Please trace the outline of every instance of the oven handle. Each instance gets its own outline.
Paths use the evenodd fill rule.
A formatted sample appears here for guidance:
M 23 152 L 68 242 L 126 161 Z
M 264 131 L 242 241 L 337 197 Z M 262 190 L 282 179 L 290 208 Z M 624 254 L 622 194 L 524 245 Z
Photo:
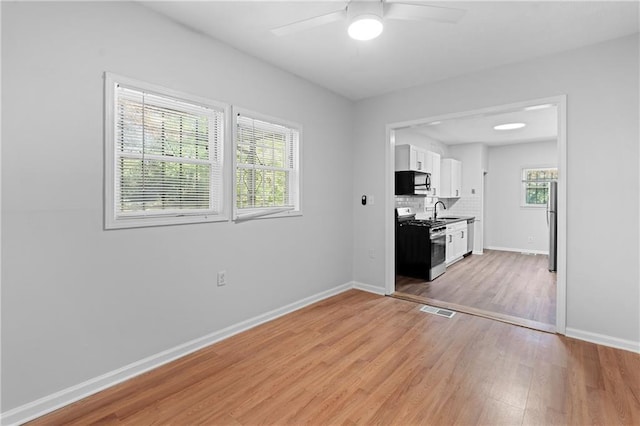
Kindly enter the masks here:
M 438 238 L 444 236 L 446 236 L 446 231 L 438 231 L 440 232 L 435 232 L 430 234 L 431 238 Z

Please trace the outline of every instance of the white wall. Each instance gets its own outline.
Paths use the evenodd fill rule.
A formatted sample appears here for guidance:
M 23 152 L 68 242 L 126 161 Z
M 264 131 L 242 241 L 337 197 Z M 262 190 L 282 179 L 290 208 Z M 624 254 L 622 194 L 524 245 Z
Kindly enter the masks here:
M 505 66 L 361 101 L 356 104 L 355 131 L 355 150 L 359 153 L 354 162 L 355 193 L 368 192 L 383 196 L 387 179 L 385 175 L 386 125 L 447 114 L 566 94 L 568 99 L 567 242 L 567 327 L 633 342 L 640 342 L 639 234 L 639 152 L 638 107 L 639 43 L 636 35 L 521 63 Z M 385 205 L 380 203 L 368 211 L 357 210 L 354 225 L 354 280 L 384 288 L 385 278 L 384 262 L 367 257 L 367 250 L 373 249 L 382 256 L 385 250 Z M 627 238 L 621 238 L 618 233 L 593 232 L 595 227 L 612 209 L 616 209 L 616 229 L 625 229 Z
M 549 245 L 549 229 L 547 225 L 546 208 L 521 207 L 522 187 L 522 168 L 541 167 L 557 167 L 557 141 L 552 141 L 489 147 L 486 198 L 487 205 L 486 230 L 487 234 L 485 248 L 508 249 L 526 252 L 543 252 L 548 253 Z
M 134 3 L 108 2 L 29 3 L 2 2 L 2 340 L 2 410 L 7 410 L 201 336 L 352 280 L 352 103 L 329 92 L 178 25 Z M 240 224 L 216 223 L 108 231 L 103 231 L 103 74 L 106 70 L 300 123 L 303 127 L 304 217 L 258 220 Z M 228 286 L 215 286 L 215 271 L 226 269 Z

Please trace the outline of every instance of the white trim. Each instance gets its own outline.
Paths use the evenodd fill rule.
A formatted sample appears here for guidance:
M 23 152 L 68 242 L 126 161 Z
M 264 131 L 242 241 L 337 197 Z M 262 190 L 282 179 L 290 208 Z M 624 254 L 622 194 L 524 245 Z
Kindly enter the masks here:
M 156 368 L 239 333 L 300 309 L 304 307 L 354 288 L 372 292 L 375 287 L 363 285 L 349 282 L 305 298 L 217 331 L 166 350 L 99 376 L 2 413 L 0 419 L 1 425 L 18 425 L 39 417 L 146 372 Z
M 379 295 L 383 295 L 383 297 L 386 293 L 386 292 L 385 288 L 380 287 L 355 281 L 353 281 L 352 284 L 353 288 L 359 290 Z
M 488 246 L 489 247 L 485 247 L 485 249 L 490 250 L 503 251 L 512 252 L 516 252 L 526 254 L 535 254 L 548 255 L 549 253 L 548 251 L 542 250 L 535 250 L 523 248 L 510 248 L 506 247 Z
M 581 330 L 573 328 L 566 327 L 565 332 L 565 336 L 593 343 L 618 349 L 626 350 L 631 352 L 640 353 L 640 341 L 627 340 L 605 335 Z
M 548 203 L 540 204 L 530 204 L 526 202 L 526 184 L 531 182 L 535 182 L 539 183 L 542 182 L 547 183 L 547 191 L 549 191 L 549 183 L 553 180 L 539 181 L 528 181 L 524 179 L 525 171 L 530 170 L 556 170 L 557 172 L 558 167 L 551 165 L 537 166 L 525 165 L 521 167 L 521 174 L 520 197 L 520 209 L 548 209 Z M 551 141 L 557 144 L 556 140 Z
M 558 100 L 558 161 L 557 165 L 558 169 L 558 192 L 557 196 L 558 206 L 557 219 L 558 223 L 557 230 L 557 252 L 556 295 L 556 332 L 560 334 L 565 334 L 567 317 L 566 311 L 567 301 L 567 207 L 567 177 L 568 171 L 567 148 L 567 95 L 563 95 L 553 98 Z
M 479 251 L 473 250 L 472 253 L 474 255 L 483 255 L 484 253 L 484 251 L 478 250 Z
M 153 355 L 102 375 L 46 396 L 8 411 L 0 414 L 0 423 L 5 426 L 22 424 L 39 417 L 156 368 L 237 334 L 300 309 L 309 305 L 352 289 L 363 291 L 379 295 L 385 295 L 385 289 L 375 286 L 355 281 L 351 281 L 241 322 Z M 630 351 L 640 353 L 640 342 L 636 342 L 570 328 L 566 328 L 566 336 L 602 345 Z
M 392 125 L 386 125 L 386 139 L 389 143 L 385 143 L 385 156 L 386 160 L 385 165 L 385 214 L 384 218 L 385 232 L 385 293 L 388 295 L 395 293 L 395 208 L 395 129 L 396 127 Z
M 269 219 L 287 217 L 303 216 L 303 169 L 302 165 L 304 141 L 303 138 L 303 126 L 298 123 L 285 120 L 267 115 L 247 109 L 241 107 L 233 106 L 230 113 L 231 127 L 231 160 L 232 176 L 230 184 L 231 186 L 231 217 L 233 221 L 242 222 L 242 212 L 251 213 L 255 211 L 268 210 L 259 208 L 251 209 L 238 209 L 236 201 L 237 197 L 236 175 L 238 166 L 236 153 L 237 149 L 237 115 L 245 115 L 254 119 L 296 130 L 298 133 L 298 143 L 296 149 L 296 155 L 294 168 L 292 172 L 296 176 L 298 181 L 296 199 L 297 197 L 297 205 L 292 209 L 276 213 L 256 216 L 250 219 Z M 292 170 L 286 169 L 272 168 L 275 170 Z
M 227 204 L 227 182 L 225 161 L 227 157 L 226 151 L 228 150 L 230 105 L 172 89 L 134 79 L 109 72 L 104 72 L 104 148 L 103 217 L 105 230 L 199 223 L 228 221 L 230 209 Z M 208 211 L 202 212 L 187 211 L 183 212 L 155 212 L 151 214 L 145 214 L 117 217 L 115 209 L 115 184 L 114 180 L 116 156 L 114 151 L 115 123 L 116 115 L 115 111 L 116 105 L 115 91 L 116 85 L 131 88 L 164 97 L 170 97 L 177 100 L 223 113 L 223 124 L 220 150 L 223 160 L 219 166 L 222 182 L 220 186 L 221 193 L 218 198 L 219 207 L 217 212 Z M 204 162 L 192 160 L 186 161 L 195 164 L 214 164 L 211 160 Z M 160 155 L 151 157 L 161 159 Z
M 471 115 L 482 114 L 490 114 L 510 109 L 515 110 L 529 106 L 548 103 L 557 105 L 558 113 L 558 161 L 557 166 L 559 171 L 558 184 L 558 232 L 556 306 L 556 331 L 560 334 L 565 334 L 567 297 L 566 286 L 567 206 L 567 95 L 556 96 L 513 103 L 467 111 L 445 114 L 400 122 L 386 124 L 385 166 L 385 290 L 387 295 L 395 291 L 394 257 L 395 249 L 394 226 L 395 219 L 393 213 L 395 205 L 394 190 L 394 177 L 393 173 L 395 161 L 395 130 L 432 122 L 460 118 Z

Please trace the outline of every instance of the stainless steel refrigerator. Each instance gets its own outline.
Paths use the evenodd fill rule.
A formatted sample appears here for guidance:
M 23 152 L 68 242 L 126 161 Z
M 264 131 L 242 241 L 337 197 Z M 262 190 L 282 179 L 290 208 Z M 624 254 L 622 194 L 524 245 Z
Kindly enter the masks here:
M 549 229 L 549 263 L 548 267 L 549 271 L 557 271 L 557 182 L 554 181 L 549 183 L 549 195 L 547 205 L 547 222 Z

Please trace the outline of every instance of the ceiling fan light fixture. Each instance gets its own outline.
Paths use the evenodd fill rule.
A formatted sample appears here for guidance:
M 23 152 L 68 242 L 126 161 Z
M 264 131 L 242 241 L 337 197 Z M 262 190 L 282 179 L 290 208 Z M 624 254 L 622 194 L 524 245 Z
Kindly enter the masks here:
M 351 38 L 357 40 L 364 41 L 373 39 L 379 36 L 383 30 L 383 25 L 382 20 L 379 16 L 372 14 L 365 14 L 354 17 L 348 28 L 348 33 Z

